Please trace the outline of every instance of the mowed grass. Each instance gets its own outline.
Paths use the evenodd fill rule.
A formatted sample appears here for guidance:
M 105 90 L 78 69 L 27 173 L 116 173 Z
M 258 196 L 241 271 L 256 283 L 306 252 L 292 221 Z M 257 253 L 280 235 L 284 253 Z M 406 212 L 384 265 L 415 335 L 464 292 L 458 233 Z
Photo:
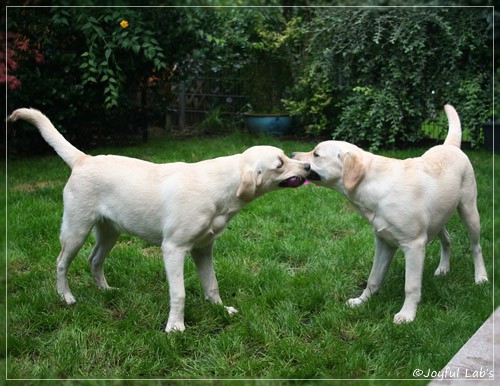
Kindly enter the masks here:
M 433 273 L 439 261 L 439 242 L 433 240 L 427 248 L 422 301 L 415 321 L 407 325 L 394 325 L 392 321 L 404 301 L 404 261 L 402 253 L 398 252 L 380 293 L 358 309 L 349 309 L 344 302 L 362 292 L 371 267 L 374 248 L 371 227 L 339 193 L 312 185 L 273 192 L 249 204 L 234 218 L 215 246 L 215 266 L 224 304 L 237 307 L 240 313 L 230 316 L 221 307 L 205 302 L 193 262 L 188 258 L 185 265 L 186 303 L 185 313 L 186 333 L 164 334 L 169 308 L 168 288 L 160 249 L 130 235 L 123 235 L 108 257 L 105 266 L 108 282 L 119 290 L 103 292 L 96 288 L 86 259 L 93 246 L 91 236 L 70 268 L 69 281 L 77 301 L 74 306 L 66 306 L 55 291 L 55 264 L 59 249 L 58 235 L 62 213 L 62 190 L 71 170 L 56 156 L 8 160 L 8 343 L 7 378 L 121 378 L 253 378 L 412 379 L 414 369 L 440 370 L 492 312 L 493 284 L 474 285 L 473 263 L 465 231 L 456 213 L 448 226 L 452 241 L 452 270 L 446 277 L 434 277 Z M 233 134 L 222 138 L 161 140 L 130 148 L 100 149 L 92 154 L 114 153 L 159 162 L 196 161 L 240 152 L 252 145 L 267 144 L 283 148 L 285 152 L 310 150 L 315 144 Z M 490 281 L 493 269 L 493 164 L 491 154 L 481 151 L 468 151 L 476 173 L 479 191 L 478 204 L 482 222 L 482 246 Z M 385 152 L 389 157 L 403 158 L 420 155 L 425 149 Z

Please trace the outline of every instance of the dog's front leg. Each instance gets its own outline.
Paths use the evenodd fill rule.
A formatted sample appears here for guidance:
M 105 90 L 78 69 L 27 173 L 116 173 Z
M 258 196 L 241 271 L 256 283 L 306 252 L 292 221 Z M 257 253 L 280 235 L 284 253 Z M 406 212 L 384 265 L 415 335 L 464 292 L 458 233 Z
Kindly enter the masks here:
M 397 248 L 390 245 L 383 239 L 376 234 L 375 239 L 376 249 L 373 263 L 366 287 L 362 294 L 357 298 L 350 298 L 347 303 L 351 308 L 355 308 L 365 302 L 374 294 L 378 291 L 391 263 Z
M 415 241 L 409 246 L 402 246 L 405 256 L 405 300 L 402 309 L 394 317 L 394 324 L 410 323 L 415 319 L 417 308 L 421 298 L 421 291 L 423 270 L 425 253 L 425 247 L 426 243 L 423 241 Z
M 222 301 L 220 297 L 219 290 L 214 268 L 212 250 L 213 252 L 213 242 L 211 244 L 203 248 L 193 249 L 191 253 L 197 269 L 203 290 L 205 295 L 205 299 L 213 303 L 222 305 Z M 238 312 L 234 307 L 224 307 L 231 314 Z
M 451 246 L 449 234 L 445 227 L 439 232 L 438 236 L 441 244 L 441 256 L 439 265 L 435 271 L 435 276 L 439 276 L 444 275 L 448 273 L 450 269 L 450 246 Z
M 184 319 L 185 292 L 184 279 L 184 262 L 187 251 L 185 248 L 180 248 L 174 245 L 164 242 L 162 245 L 163 258 L 169 286 L 170 298 L 170 308 L 168 320 L 165 330 L 167 332 L 177 331 L 182 332 L 185 330 Z

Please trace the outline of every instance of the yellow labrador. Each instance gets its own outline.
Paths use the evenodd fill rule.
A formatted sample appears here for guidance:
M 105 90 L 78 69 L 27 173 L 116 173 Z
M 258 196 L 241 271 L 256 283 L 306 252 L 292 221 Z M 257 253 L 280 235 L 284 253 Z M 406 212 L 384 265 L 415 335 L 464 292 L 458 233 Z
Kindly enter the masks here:
M 480 224 L 476 203 L 477 191 L 473 168 L 467 156 L 460 150 L 461 140 L 461 127 L 458 115 L 452 106 L 446 105 L 445 110 L 449 123 L 449 132 L 443 145 L 433 147 L 420 157 L 403 160 L 391 159 L 366 152 L 352 144 L 339 141 L 328 141 L 320 143 L 310 153 L 293 153 L 292 158 L 311 163 L 311 173 L 309 178 L 318 184 L 339 191 L 345 195 L 371 224 L 375 235 L 376 252 L 366 288 L 361 295 L 348 301 L 348 306 L 357 307 L 378 291 L 398 246 L 404 251 L 406 263 L 405 282 L 405 301 L 401 311 L 394 316 L 394 324 L 408 323 L 414 320 L 421 295 L 422 276 L 426 244 L 437 235 L 441 244 L 441 259 L 434 275 L 445 275 L 450 269 L 450 239 L 445 226 L 457 208 L 469 235 L 474 261 L 476 284 L 488 281 L 479 240 Z
M 44 138 L 73 171 L 63 191 L 64 211 L 60 236 L 62 249 L 57 260 L 57 291 L 68 305 L 76 302 L 67 281 L 68 268 L 90 232 L 94 227 L 96 244 L 89 258 L 92 273 L 99 288 L 109 289 L 103 270 L 104 259 L 115 244 L 121 232 L 129 232 L 157 245 L 161 245 L 170 291 L 170 312 L 165 331 L 185 331 L 184 314 L 185 290 L 183 273 L 185 256 L 190 252 L 195 262 L 206 299 L 214 303 L 222 304 L 213 265 L 212 249 L 216 238 L 222 233 L 233 216 L 246 204 L 265 193 L 284 187 L 297 187 L 304 182 L 310 168 L 307 163 L 289 159 L 280 149 L 269 146 L 252 147 L 240 154 L 192 163 L 180 163 L 156 164 L 132 158 L 111 155 L 89 156 L 71 145 L 54 127 L 48 118 L 38 110 L 21 108 L 15 111 L 10 117 L 10 121 L 25 120 L 37 127 Z M 237 311 L 231 307 L 225 307 L 231 314 Z

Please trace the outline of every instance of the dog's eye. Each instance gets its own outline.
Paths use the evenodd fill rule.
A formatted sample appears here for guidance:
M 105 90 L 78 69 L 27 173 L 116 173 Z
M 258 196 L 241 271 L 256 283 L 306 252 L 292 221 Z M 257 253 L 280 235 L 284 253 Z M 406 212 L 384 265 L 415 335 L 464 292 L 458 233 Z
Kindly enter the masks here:
M 315 151 L 313 154 L 314 157 L 319 157 L 319 154 Z
M 284 163 L 284 161 L 280 158 L 279 157 L 279 162 L 280 162 L 278 166 L 277 165 L 277 169 L 279 169 L 283 167 Z

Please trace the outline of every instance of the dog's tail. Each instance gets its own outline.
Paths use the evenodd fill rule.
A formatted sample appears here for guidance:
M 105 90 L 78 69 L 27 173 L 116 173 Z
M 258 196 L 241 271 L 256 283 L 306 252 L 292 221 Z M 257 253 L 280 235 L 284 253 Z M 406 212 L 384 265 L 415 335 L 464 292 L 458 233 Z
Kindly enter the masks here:
M 46 116 L 36 109 L 21 108 L 14 111 L 9 118 L 10 121 L 24 120 L 36 126 L 47 143 L 52 146 L 59 156 L 72 168 L 79 159 L 85 156 L 86 154 L 76 148 L 65 139 L 57 130 Z
M 444 108 L 448 120 L 449 126 L 448 134 L 444 143 L 446 145 L 453 145 L 460 148 L 461 144 L 461 138 L 462 136 L 460 119 L 456 111 L 453 106 L 449 105 L 445 105 Z

